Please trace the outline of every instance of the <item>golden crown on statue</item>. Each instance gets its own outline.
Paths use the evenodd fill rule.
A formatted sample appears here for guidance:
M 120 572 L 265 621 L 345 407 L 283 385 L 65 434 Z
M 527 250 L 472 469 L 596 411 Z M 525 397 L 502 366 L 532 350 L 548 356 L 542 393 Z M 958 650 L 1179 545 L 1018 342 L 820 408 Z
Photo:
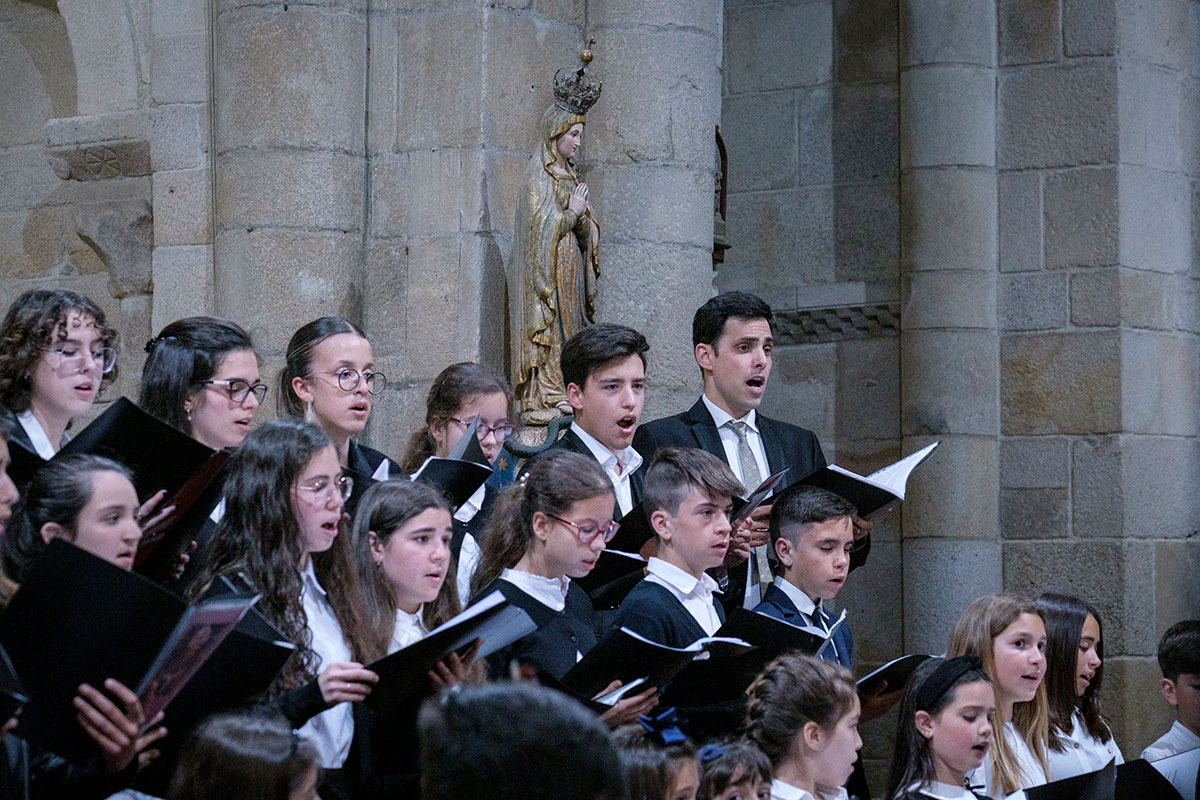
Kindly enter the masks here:
M 589 41 L 588 46 L 580 55 L 580 65 L 573 69 L 565 67 L 556 72 L 554 80 L 554 92 L 556 105 L 575 114 L 585 115 L 590 108 L 599 98 L 603 84 L 588 73 L 588 65 L 594 57 L 589 47 L 594 43 L 594 39 Z

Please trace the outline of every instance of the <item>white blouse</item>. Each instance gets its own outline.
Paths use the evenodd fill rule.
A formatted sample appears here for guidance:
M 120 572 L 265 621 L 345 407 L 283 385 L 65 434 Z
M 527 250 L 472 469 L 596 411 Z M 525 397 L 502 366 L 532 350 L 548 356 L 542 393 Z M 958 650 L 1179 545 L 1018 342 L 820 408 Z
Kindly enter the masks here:
M 1046 784 L 1048 779 L 1040 763 L 1012 722 L 1006 722 L 1003 729 L 1006 742 L 1016 757 L 1019 770 L 1019 786 L 1021 789 Z M 992 760 L 989 752 L 980 767 L 967 773 L 967 783 L 989 797 L 998 798 L 1005 796 L 992 782 Z
M 1050 781 L 1056 781 L 1101 769 L 1111 760 L 1115 759 L 1117 764 L 1125 763 L 1123 757 L 1114 739 L 1110 738 L 1107 743 L 1103 743 L 1091 735 L 1080 712 L 1076 710 L 1072 717 L 1072 728 L 1070 732 L 1053 734 L 1064 748 L 1064 752 L 1057 752 L 1047 747 L 1047 754 L 1050 768 L 1049 777 Z
M 324 590 L 316 578 L 311 559 L 302 574 L 302 602 L 312 640 L 312 649 L 316 657 L 314 668 L 318 675 L 331 663 L 353 661 L 352 654 Z M 313 744 L 317 751 L 320 767 L 332 769 L 341 768 L 347 757 L 353 735 L 353 719 L 351 703 L 343 702 L 318 714 L 305 723 L 299 731 L 300 736 Z
M 413 644 L 424 638 L 428 634 L 423 621 L 423 604 L 414 615 L 397 608 L 395 626 L 393 636 L 387 651 L 389 655 Z

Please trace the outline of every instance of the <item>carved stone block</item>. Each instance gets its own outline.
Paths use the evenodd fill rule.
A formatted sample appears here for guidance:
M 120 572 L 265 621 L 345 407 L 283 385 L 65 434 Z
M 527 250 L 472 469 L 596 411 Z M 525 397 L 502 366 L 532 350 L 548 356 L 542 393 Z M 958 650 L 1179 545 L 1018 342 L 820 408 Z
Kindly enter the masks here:
M 46 158 L 61 180 L 88 181 L 151 175 L 150 146 L 146 140 L 118 140 L 51 147 L 46 149 Z

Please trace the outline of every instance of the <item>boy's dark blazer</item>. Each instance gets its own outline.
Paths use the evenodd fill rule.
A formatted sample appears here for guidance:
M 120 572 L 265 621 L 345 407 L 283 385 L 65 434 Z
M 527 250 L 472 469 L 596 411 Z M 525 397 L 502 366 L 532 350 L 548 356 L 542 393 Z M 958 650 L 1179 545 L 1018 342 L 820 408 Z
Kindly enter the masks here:
M 522 469 L 522 474 L 527 471 L 529 465 L 549 452 L 560 449 L 572 451 L 596 460 L 596 456 L 587 445 L 569 426 L 565 433 L 554 444 L 534 456 Z M 645 461 L 646 457 L 640 448 L 634 447 L 638 452 L 643 454 L 643 468 L 636 471 L 630 476 L 630 484 L 632 499 L 632 506 L 638 505 L 642 499 Z M 613 519 L 619 521 L 623 515 L 618 502 L 614 501 L 614 508 Z
M 697 447 L 727 462 L 726 454 L 719 432 L 708 408 L 701 397 L 688 411 L 640 425 L 635 433 L 633 446 L 645 458 L 640 473 L 647 469 L 654 453 L 661 447 Z M 773 474 L 786 467 L 790 469 L 777 492 L 828 465 L 814 432 L 792 424 L 771 419 L 759 412 L 756 419 L 768 464 L 768 474 Z M 745 593 L 745 583 L 749 560 L 729 572 L 729 582 L 722 597 L 727 609 L 739 605 Z M 869 536 L 851 550 L 851 571 L 865 562 L 871 546 Z
M 800 612 L 788 595 L 773 583 L 765 591 L 763 599 L 753 611 L 799 626 L 821 626 L 817 621 Z M 837 652 L 837 662 L 848 668 L 852 667 L 853 639 L 849 626 L 844 622 L 834 633 L 833 639 Z

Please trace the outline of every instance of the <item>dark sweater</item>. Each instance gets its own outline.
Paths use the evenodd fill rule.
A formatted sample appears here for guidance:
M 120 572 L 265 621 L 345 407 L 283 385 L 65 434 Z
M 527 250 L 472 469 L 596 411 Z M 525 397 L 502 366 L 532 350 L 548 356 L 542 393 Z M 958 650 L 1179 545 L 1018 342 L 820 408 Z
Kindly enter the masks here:
M 494 679 L 507 677 L 512 661 L 530 665 L 546 672 L 555 679 L 561 679 L 577 662 L 579 654 L 585 654 L 598 642 L 598 618 L 586 593 L 575 584 L 570 584 L 564 610 L 554 611 L 506 580 L 498 579 L 477 595 L 483 597 L 498 589 L 509 602 L 527 612 L 539 629 L 487 657 L 488 672 Z
M 678 599 L 665 586 L 643 579 L 628 595 L 622 603 L 613 620 L 613 628 L 625 627 L 655 642 L 672 647 L 685 647 L 708 635 Z M 714 607 L 721 622 L 725 622 L 725 613 L 720 603 L 714 602 Z

